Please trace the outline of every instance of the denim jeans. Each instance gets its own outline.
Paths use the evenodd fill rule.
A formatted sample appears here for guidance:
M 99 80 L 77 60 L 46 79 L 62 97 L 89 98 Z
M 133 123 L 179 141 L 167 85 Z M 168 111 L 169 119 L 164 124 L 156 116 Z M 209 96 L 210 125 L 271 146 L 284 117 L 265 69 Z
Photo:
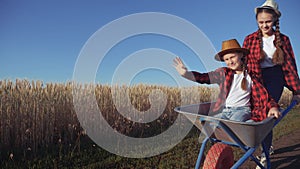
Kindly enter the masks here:
M 248 106 L 245 106 L 241 107 L 226 107 L 219 113 L 213 117 L 220 118 L 228 120 L 239 121 L 244 122 L 250 119 L 251 119 L 251 108 Z

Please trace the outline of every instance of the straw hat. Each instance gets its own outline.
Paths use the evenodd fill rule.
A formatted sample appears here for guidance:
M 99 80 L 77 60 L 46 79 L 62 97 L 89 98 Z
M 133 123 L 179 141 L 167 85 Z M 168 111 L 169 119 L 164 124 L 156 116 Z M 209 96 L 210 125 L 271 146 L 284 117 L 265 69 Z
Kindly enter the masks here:
M 270 9 L 274 11 L 277 15 L 279 18 L 281 15 L 281 13 L 278 8 L 278 4 L 273 0 L 266 0 L 264 4 L 263 4 L 259 7 L 255 8 L 255 14 L 257 14 L 257 10 L 263 8 Z
M 229 40 L 223 41 L 222 44 L 222 50 L 215 55 L 215 59 L 218 61 L 224 61 L 223 58 L 224 55 L 230 53 L 237 52 L 241 52 L 245 55 L 248 55 L 249 54 L 249 50 L 245 48 L 241 48 L 241 47 L 236 39 L 231 39 Z

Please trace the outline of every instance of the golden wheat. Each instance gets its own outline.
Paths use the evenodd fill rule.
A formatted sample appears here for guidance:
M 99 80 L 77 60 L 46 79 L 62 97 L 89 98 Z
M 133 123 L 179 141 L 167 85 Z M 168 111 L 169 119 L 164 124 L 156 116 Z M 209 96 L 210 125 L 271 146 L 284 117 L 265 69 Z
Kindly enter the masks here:
M 21 148 L 24 152 L 29 151 L 36 153 L 40 147 L 48 147 L 52 145 L 66 145 L 76 147 L 81 136 L 86 134 L 80 124 L 73 106 L 73 98 L 72 91 L 74 86 L 79 89 L 81 96 L 85 96 L 91 92 L 95 94 L 99 109 L 107 122 L 117 131 L 127 135 L 138 137 L 142 137 L 162 132 L 170 126 L 177 117 L 177 113 L 173 111 L 174 107 L 181 105 L 182 103 L 191 104 L 213 100 L 217 97 L 218 91 L 216 88 L 195 86 L 183 88 L 142 84 L 128 87 L 124 85 L 118 86 L 112 86 L 97 84 L 75 84 L 70 82 L 62 84 L 54 83 L 44 83 L 40 81 L 36 81 L 20 80 L 18 79 L 14 82 L 7 80 L 0 81 L 0 149 L 3 151 L 12 151 L 17 148 Z M 117 108 L 135 112 L 134 117 L 146 117 L 145 113 L 152 105 L 154 111 L 164 109 L 158 119 L 148 123 L 138 123 L 124 117 L 118 113 Z M 165 94 L 166 98 L 166 107 L 161 108 L 159 104 L 150 104 L 149 96 L 153 90 L 158 90 Z M 87 121 L 80 121 L 83 123 L 98 119 L 88 112 L 95 109 L 89 105 L 82 105 L 81 109 L 86 113 Z M 291 99 L 291 95 L 286 89 L 280 101 L 281 105 L 287 105 Z M 88 102 L 90 98 L 82 97 L 81 99 L 84 103 Z M 185 97 L 181 97 L 181 90 L 186 92 Z M 125 98 L 129 96 L 129 100 L 118 99 L 113 98 Z M 165 98 L 155 98 L 161 100 Z

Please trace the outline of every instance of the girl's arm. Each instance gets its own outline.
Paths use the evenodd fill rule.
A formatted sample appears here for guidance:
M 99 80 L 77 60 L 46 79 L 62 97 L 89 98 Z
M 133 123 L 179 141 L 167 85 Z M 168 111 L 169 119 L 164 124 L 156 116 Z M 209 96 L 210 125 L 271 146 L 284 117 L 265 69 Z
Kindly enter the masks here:
M 173 59 L 174 63 L 173 65 L 176 69 L 179 74 L 185 78 L 189 80 L 203 84 L 219 84 L 223 82 L 225 77 L 224 70 L 225 72 L 224 68 L 220 68 L 214 71 L 213 71 L 206 73 L 202 73 L 195 71 L 188 71 L 182 60 L 178 57 L 177 56 L 174 60 Z

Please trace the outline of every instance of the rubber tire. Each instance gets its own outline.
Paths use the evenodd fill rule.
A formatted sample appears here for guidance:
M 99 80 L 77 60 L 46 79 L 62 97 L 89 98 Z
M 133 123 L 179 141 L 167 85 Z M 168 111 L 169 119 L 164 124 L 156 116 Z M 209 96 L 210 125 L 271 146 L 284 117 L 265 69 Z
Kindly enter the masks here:
M 203 168 L 204 169 L 229 169 L 233 166 L 234 162 L 234 155 L 231 146 L 225 144 L 219 143 L 217 143 L 213 145 L 209 150 L 204 161 Z

